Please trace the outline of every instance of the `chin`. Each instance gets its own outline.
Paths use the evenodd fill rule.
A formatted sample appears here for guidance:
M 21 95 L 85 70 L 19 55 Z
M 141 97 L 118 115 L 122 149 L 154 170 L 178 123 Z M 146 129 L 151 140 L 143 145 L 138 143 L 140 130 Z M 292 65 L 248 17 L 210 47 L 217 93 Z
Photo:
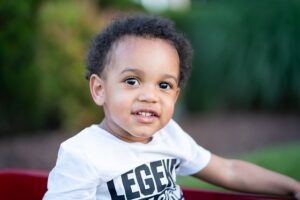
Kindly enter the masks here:
M 147 139 L 151 138 L 153 134 L 136 134 L 138 135 L 134 135 L 134 137 L 142 139 Z
M 152 130 L 146 129 L 149 127 L 144 127 L 137 129 L 132 132 L 132 135 L 136 137 L 143 138 L 148 138 L 153 136 L 157 131 L 156 129 L 150 129 Z

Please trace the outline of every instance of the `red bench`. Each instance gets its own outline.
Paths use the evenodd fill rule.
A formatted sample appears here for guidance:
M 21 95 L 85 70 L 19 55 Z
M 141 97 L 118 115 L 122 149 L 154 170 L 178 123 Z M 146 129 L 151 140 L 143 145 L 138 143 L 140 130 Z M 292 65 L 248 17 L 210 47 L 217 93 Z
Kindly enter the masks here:
M 5 170 L 1 169 L 0 172 L 0 199 L 7 200 L 18 200 L 22 199 L 27 200 L 41 200 L 47 188 L 47 182 L 48 172 L 44 171 L 31 170 L 19 169 L 9 169 Z M 205 190 L 194 189 L 188 188 L 183 188 L 183 192 L 186 200 L 284 200 L 284 198 L 277 198 L 258 195 L 253 195 L 237 193 L 227 192 L 221 192 Z

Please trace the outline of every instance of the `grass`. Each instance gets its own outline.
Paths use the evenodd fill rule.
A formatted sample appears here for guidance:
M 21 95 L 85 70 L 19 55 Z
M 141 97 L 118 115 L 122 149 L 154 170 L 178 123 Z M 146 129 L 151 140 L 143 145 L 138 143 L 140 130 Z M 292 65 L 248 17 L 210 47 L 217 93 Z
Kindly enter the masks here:
M 258 150 L 254 152 L 236 157 L 239 159 L 246 160 L 271 170 L 290 176 L 300 181 L 300 142 L 293 143 L 286 145 L 276 146 L 272 147 L 262 150 Z M 198 188 L 218 190 L 225 190 L 221 188 L 204 182 L 192 177 L 178 177 L 177 182 L 180 185 L 187 187 Z

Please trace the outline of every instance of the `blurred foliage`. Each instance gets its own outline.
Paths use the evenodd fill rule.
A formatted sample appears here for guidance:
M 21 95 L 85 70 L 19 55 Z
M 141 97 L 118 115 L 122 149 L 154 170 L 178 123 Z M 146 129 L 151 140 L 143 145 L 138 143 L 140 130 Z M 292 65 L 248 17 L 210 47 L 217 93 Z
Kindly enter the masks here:
M 192 75 L 185 94 L 185 104 L 189 111 L 235 110 L 239 109 L 246 110 L 289 111 L 300 111 L 300 43 L 299 39 L 300 29 L 300 1 L 294 0 L 256 0 L 252 1 L 242 0 L 231 0 L 227 1 L 217 0 L 210 1 L 194 1 L 190 12 L 182 14 L 171 14 L 179 28 L 183 30 L 191 41 L 194 48 L 194 58 Z
M 96 6 L 93 1 L 81 1 L 53 1 L 45 2 L 40 10 L 39 21 L 38 51 L 36 58 L 39 74 L 42 79 L 39 92 L 39 99 L 41 106 L 50 116 L 53 122 L 57 121 L 61 123 L 60 127 L 64 129 L 75 129 L 82 128 L 93 122 L 98 123 L 102 115 L 99 108 L 95 105 L 91 99 L 87 80 L 85 80 L 85 57 L 89 42 L 95 32 L 100 30 L 103 25 Z
M 1 95 L 0 102 L 0 135 L 6 135 L 12 133 L 44 129 L 71 128 L 78 129 L 84 127 L 92 122 L 98 122 L 102 116 L 100 109 L 94 105 L 89 93 L 88 82 L 84 79 L 85 69 L 85 56 L 89 41 L 94 33 L 98 32 L 117 12 L 130 12 L 143 9 L 133 1 L 81 0 L 64 1 L 52 0 L 29 0 L 16 2 L 5 0 L 0 3 L 0 21 L 1 25 L 0 40 L 0 59 L 1 63 L 0 74 Z M 192 76 L 183 96 L 187 108 L 191 111 L 206 111 L 220 109 L 228 110 L 237 109 L 286 110 L 300 111 L 300 73 L 299 62 L 300 2 L 295 0 L 256 0 L 252 1 L 242 0 L 212 0 L 210 1 L 193 1 L 192 9 L 186 13 L 166 14 L 176 21 L 177 26 L 185 32 L 190 40 L 195 50 Z
M 36 128 L 40 125 L 38 117 L 38 109 L 36 109 L 38 90 L 38 75 L 35 69 L 34 63 L 35 39 L 37 34 L 36 25 L 36 20 L 37 12 L 40 1 L 36 0 L 18 1 L 13 1 L 5 0 L 0 2 L 0 22 L 1 26 L 0 37 L 0 60 L 1 64 L 0 73 L 0 85 L 1 89 L 0 108 L 0 136 L 5 132 L 11 132 L 17 130 L 26 130 L 32 128 Z
M 115 8 L 124 10 L 133 9 L 141 9 L 142 7 L 141 5 L 131 0 L 97 0 L 97 2 L 98 6 L 104 9 L 110 8 L 117 9 Z
M 19 2 L 9 1 L 5 1 L 0 4 L 1 29 L 0 38 L 1 64 L 0 83 L 2 92 L 0 100 L 1 109 L 0 116 L 0 132 L 2 136 L 12 133 L 30 131 L 42 129 L 54 129 L 61 128 L 68 129 L 72 128 L 76 129 L 81 128 L 92 122 L 98 122 L 101 118 L 102 114 L 99 108 L 95 106 L 89 94 L 88 81 L 85 80 L 85 56 L 89 41 L 94 33 L 104 26 L 94 1 L 41 1 L 28 0 Z

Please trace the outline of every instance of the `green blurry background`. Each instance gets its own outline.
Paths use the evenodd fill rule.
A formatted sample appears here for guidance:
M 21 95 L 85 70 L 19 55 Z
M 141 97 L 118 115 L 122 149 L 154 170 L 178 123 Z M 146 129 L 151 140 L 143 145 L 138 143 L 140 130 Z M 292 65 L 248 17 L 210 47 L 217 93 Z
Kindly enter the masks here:
M 223 110 L 245 110 L 286 111 L 299 112 L 300 108 L 300 38 L 300 0 L 256 0 L 252 1 L 242 0 L 230 1 L 210 1 L 206 4 L 195 4 L 190 12 L 184 15 L 176 16 L 176 22 L 189 37 L 195 49 L 195 57 L 192 78 L 186 93 L 186 105 L 189 111 L 197 111 L 222 109 Z
M 194 49 L 193 70 L 189 84 L 183 91 L 178 110 L 179 115 L 183 113 L 193 116 L 192 114 L 220 112 L 228 113 L 241 112 L 269 113 L 279 115 L 288 113 L 296 116 L 294 124 L 299 124 L 300 98 L 300 24 L 300 0 L 201 0 L 187 1 L 191 4 L 183 9 L 160 11 L 145 8 L 139 4 L 139 0 L 28 0 L 20 1 L 2 0 L 0 4 L 0 66 L 0 138 L 9 138 L 18 134 L 25 138 L 30 134 L 43 134 L 50 130 L 59 130 L 59 132 L 73 132 L 94 123 L 98 123 L 103 115 L 101 109 L 94 105 L 89 93 L 88 82 L 84 79 L 85 71 L 85 56 L 91 37 L 100 30 L 116 15 L 133 12 L 151 12 L 169 17 L 175 21 L 177 27 L 184 32 L 191 42 Z M 277 171 L 299 178 L 300 144 L 296 142 L 286 146 L 256 152 L 252 155 L 241 156 L 246 159 Z M 179 179 L 179 183 L 194 187 L 194 179 Z M 6 161 L 12 159 L 12 153 L 7 150 L 8 159 L 2 158 Z M 42 156 L 54 163 L 55 157 L 47 158 Z M 32 151 L 24 152 L 27 156 L 32 155 Z M 6 144 L 10 145 L 9 140 L 3 140 Z M 44 152 L 48 152 L 49 147 L 45 147 Z M 20 151 L 16 151 L 14 156 L 19 155 Z M 36 144 L 42 139 L 38 138 Z M 286 127 L 287 133 L 290 127 Z
M 212 0 L 210 1 L 192 1 L 190 9 L 179 12 L 169 11 L 160 14 L 170 17 L 175 21 L 178 28 L 184 32 L 191 41 L 194 48 L 194 54 L 193 69 L 191 79 L 183 95 L 181 102 L 186 112 L 199 112 L 243 110 L 282 112 L 300 112 L 300 69 L 299 65 L 300 53 L 300 1 L 294 0 L 255 0 L 251 1 L 243 0 Z M 62 1 L 38 0 L 14 1 L 3 0 L 0 5 L 1 21 L 0 44 L 1 60 L 0 77 L 1 95 L 0 130 L 1 136 L 14 133 L 48 129 L 79 129 L 95 121 L 99 121 L 102 115 L 98 108 L 94 106 L 89 95 L 88 85 L 84 77 L 84 63 L 86 50 L 92 35 L 99 31 L 114 16 L 120 13 L 138 11 L 146 12 L 142 7 L 133 1 L 99 1 L 85 0 Z

